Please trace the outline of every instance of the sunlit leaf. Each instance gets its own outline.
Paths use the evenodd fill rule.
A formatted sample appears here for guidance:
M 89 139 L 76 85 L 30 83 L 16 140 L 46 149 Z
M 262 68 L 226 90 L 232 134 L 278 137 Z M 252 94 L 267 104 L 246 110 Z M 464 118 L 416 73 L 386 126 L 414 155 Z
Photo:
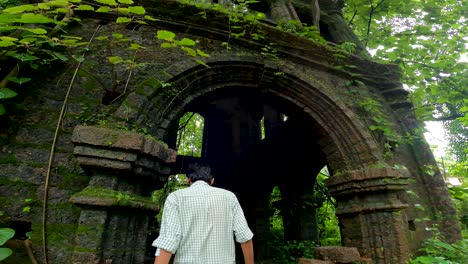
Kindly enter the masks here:
M 196 42 L 192 40 L 187 38 L 184 38 L 176 43 L 179 45 L 186 46 L 193 46 L 197 43 Z
M 161 44 L 161 48 L 173 48 L 177 46 L 176 44 L 172 43 L 165 42 Z
M 188 55 L 195 57 L 196 57 L 197 54 L 196 51 L 191 48 L 185 47 L 181 47 L 181 49 L 185 51 Z
M 204 57 L 209 57 L 209 54 L 205 53 L 202 51 L 198 49 L 196 50 L 198 55 Z
M 113 57 L 108 57 L 108 61 L 112 64 L 115 64 L 113 65 L 118 64 L 124 62 L 124 61 L 121 57 L 117 56 L 111 56 Z
M 107 5 L 111 6 L 115 6 L 118 4 L 114 1 L 116 0 L 96 0 L 96 2 Z
M 14 46 L 16 45 L 13 41 L 5 40 L 0 40 L 0 47 L 5 47 Z
M 0 88 L 0 99 L 6 99 L 11 98 L 17 96 L 17 93 L 8 88 Z M 0 231 L 2 230 L 0 227 Z M 0 235 L 1 236 L 1 233 Z M 1 237 L 0 238 L 1 240 Z
M 99 7 L 96 11 L 97 12 L 106 13 L 111 11 L 111 8 L 107 6 L 103 6 Z
M 77 9 L 75 10 L 88 11 L 94 11 L 94 7 L 93 7 L 89 5 L 79 5 Z
M 54 20 L 45 16 L 44 16 L 40 14 L 26 13 L 22 15 L 21 18 L 16 20 L 16 22 L 21 23 L 50 23 L 54 22 Z
M 169 31 L 163 30 L 158 30 L 157 33 L 157 38 L 161 40 L 172 41 L 174 39 L 175 35 L 174 33 Z
M 41 28 L 21 28 L 32 33 L 39 35 L 43 35 L 47 34 L 47 31 L 45 29 Z
M 19 5 L 21 6 L 17 6 L 4 9 L 2 12 L 13 14 L 22 13 L 28 11 L 32 11 L 37 9 L 37 6 L 31 5 Z
M 145 14 L 146 11 L 145 11 L 144 7 L 140 6 L 131 6 L 127 9 L 129 9 L 129 12 L 136 14 L 141 15 Z
M 132 21 L 133 20 L 127 17 L 118 17 L 116 21 L 116 23 L 128 23 Z

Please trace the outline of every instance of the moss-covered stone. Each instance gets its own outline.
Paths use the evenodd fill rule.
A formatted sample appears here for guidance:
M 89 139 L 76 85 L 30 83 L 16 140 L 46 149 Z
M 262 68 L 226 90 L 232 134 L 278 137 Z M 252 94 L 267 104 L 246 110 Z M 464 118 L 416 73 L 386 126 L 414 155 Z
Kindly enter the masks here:
M 96 187 L 88 186 L 80 192 L 74 195 L 69 199 L 72 203 L 88 205 L 107 207 L 126 207 L 130 208 L 148 210 L 158 212 L 160 207 L 153 202 L 149 196 L 148 198 L 135 195 L 127 192 L 123 192 L 101 188 Z

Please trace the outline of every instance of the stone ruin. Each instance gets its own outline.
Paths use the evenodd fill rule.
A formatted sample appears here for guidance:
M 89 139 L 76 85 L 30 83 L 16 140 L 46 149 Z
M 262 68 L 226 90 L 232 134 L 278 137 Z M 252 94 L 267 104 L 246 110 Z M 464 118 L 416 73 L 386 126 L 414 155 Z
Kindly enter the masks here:
M 152 192 L 162 188 L 170 175 L 184 173 L 188 164 L 198 161 L 208 162 L 212 167 L 217 186 L 236 192 L 255 236 L 255 250 L 258 263 L 271 263 L 267 238 L 269 230 L 269 198 L 274 186 L 280 187 L 283 205 L 291 209 L 283 218 L 286 240 L 317 241 L 316 209 L 307 202 L 312 196 L 317 173 L 326 165 L 332 175 L 326 184 L 337 203 L 336 214 L 339 219 L 343 247 L 356 247 L 362 257 L 377 263 L 405 263 L 419 248 L 423 240 L 431 236 L 431 227 L 436 226 L 448 241 L 460 239 L 460 229 L 443 179 L 412 110 L 413 106 L 401 84 L 398 66 L 378 64 L 366 58 L 356 37 L 342 19 L 340 1 L 321 0 L 320 33 L 329 44 L 317 43 L 278 29 L 275 24 L 282 20 L 299 20 L 306 23 L 313 22 L 308 1 L 263 1 L 251 7 L 268 15 L 254 27 L 264 38 L 254 39 L 250 35 L 234 38 L 229 27 L 229 15 L 212 9 L 204 10 L 194 5 L 168 0 L 144 2 L 148 12 L 160 21 L 125 30 L 125 35 L 147 47 L 138 56 L 144 64 L 129 80 L 127 91 L 121 85 L 112 90 L 111 66 L 107 62 L 107 47 L 97 41 L 92 43 L 70 95 L 56 144 L 50 177 L 46 180 L 48 161 L 56 124 L 71 77 L 71 70 L 44 76 L 36 85 L 37 94 L 24 100 L 25 113 L 16 117 L 18 126 L 2 144 L 0 155 L 0 208 L 4 213 L 0 218 L 1 222 L 17 229 L 17 235 L 10 245 L 16 253 L 4 263 L 27 263 L 28 252 L 42 262 L 45 243 L 49 263 L 152 263 L 154 249 L 149 245 L 157 235 L 158 224 L 155 217 L 161 206 L 150 199 Z M 178 155 L 175 149 L 180 118 L 189 111 L 204 117 L 202 157 Z M 202 66 L 179 50 L 158 48 L 161 42 L 154 38 L 155 32 L 162 29 L 173 31 L 181 38 L 186 37 L 197 41 L 197 48 L 210 55 L 203 60 L 209 67 Z M 108 16 L 90 17 L 72 31 L 89 39 L 97 27 L 100 35 L 109 35 L 114 29 L 105 22 L 116 18 Z M 355 42 L 358 53 L 337 56 L 336 44 Z M 32 230 L 31 243 L 24 247 L 20 241 Z M 47 202 L 44 221 L 42 203 L 45 193 Z M 116 48 L 113 52 L 125 56 L 125 50 Z M 45 224 L 46 242 L 42 238 L 43 220 Z M 377 104 L 377 109 L 366 107 L 368 103 Z

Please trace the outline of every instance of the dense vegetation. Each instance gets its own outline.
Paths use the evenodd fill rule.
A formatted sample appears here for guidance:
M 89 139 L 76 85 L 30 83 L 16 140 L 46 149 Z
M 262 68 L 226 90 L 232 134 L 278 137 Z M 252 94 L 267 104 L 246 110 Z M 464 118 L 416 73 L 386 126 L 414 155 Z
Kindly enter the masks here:
M 437 121 L 443 123 L 449 134 L 448 139 L 450 143 L 447 154 L 444 158 L 442 170 L 447 177 L 458 177 L 463 185 L 449 187 L 459 215 L 465 239 L 468 233 L 468 96 L 466 37 L 466 1 L 456 0 L 342 0 L 344 17 L 368 50 L 372 59 L 385 63 L 396 63 L 402 68 L 404 85 L 410 92 L 416 115 L 420 121 Z M 103 13 L 118 10 L 122 14 L 116 21 L 117 26 L 131 22 L 143 24 L 156 19 L 146 14 L 144 8 L 130 0 L 100 0 L 89 2 L 78 0 L 57 0 L 31 4 L 27 1 L 0 0 L 0 60 L 2 64 L 0 71 L 0 123 L 11 124 L 21 107 L 21 101 L 24 97 L 25 87 L 38 72 L 67 63 L 80 64 L 85 58 L 88 42 L 79 36 L 62 34 L 69 23 L 80 23 L 79 11 L 93 11 Z M 427 242 L 424 252 L 427 256 L 416 258 L 412 263 L 463 263 L 463 253 L 467 251 L 466 239 L 453 246 L 436 237 Z M 326 234 L 321 239 L 323 245 L 340 244 L 332 198 L 319 209 L 321 234 Z M 174 33 L 162 30 L 155 35 L 158 39 L 166 42 L 160 48 L 179 48 L 203 65 L 202 58 L 208 55 L 195 48 L 195 41 L 188 39 L 178 39 Z M 187 116 L 180 125 L 186 132 L 180 139 L 179 149 L 186 154 L 195 155 L 200 148 L 199 144 L 187 144 L 189 137 L 200 143 L 200 120 Z M 286 257 L 299 252 L 306 256 L 311 252 L 306 251 L 307 246 L 298 242 L 285 245 L 273 240 L 273 246 L 277 247 L 282 264 L 292 261 Z M 108 64 L 124 68 L 128 79 L 139 66 L 132 58 L 108 56 Z M 125 36 L 117 32 L 109 36 L 98 36 L 96 41 L 109 41 L 115 43 L 128 43 L 128 48 L 135 53 L 143 47 L 137 43 L 129 43 Z M 273 235 L 277 238 L 281 236 L 281 220 L 278 213 L 272 216 Z M 0 246 L 12 236 L 12 230 L 0 228 Z M 252 2 L 239 1 L 238 9 L 224 9 L 225 12 L 238 12 Z M 7 248 L 0 248 L 0 260 L 12 253 Z M 6 137 L 12 132 L 7 128 L 3 128 L 0 137 Z M 307 34 L 315 35 L 311 28 L 305 27 Z M 276 189 L 272 194 L 272 199 L 278 196 Z M 256 20 L 263 17 L 255 15 Z M 119 83 L 125 83 L 126 77 Z M 323 181 L 325 175 L 318 178 Z

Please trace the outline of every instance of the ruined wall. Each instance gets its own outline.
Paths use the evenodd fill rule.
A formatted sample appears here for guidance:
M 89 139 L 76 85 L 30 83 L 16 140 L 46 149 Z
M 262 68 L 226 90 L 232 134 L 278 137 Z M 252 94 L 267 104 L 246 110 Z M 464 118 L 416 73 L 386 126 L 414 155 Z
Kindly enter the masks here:
M 345 244 L 367 250 L 365 254 L 381 261 L 406 258 L 409 251 L 414 252 L 423 238 L 430 236 L 426 228 L 437 222 L 448 237 L 457 238 L 459 234 L 448 195 L 439 174 L 430 177 L 423 166 L 435 164 L 424 140 L 418 138 L 415 142 L 397 142 L 392 136 L 409 134 L 421 136 L 417 123 L 411 113 L 411 106 L 399 82 L 397 68 L 392 65 L 382 65 L 347 54 L 335 55 L 338 51 L 278 30 L 271 26 L 263 25 L 251 32 L 263 32 L 265 39 L 254 40 L 249 36 L 237 39 L 228 33 L 226 16 L 211 10 L 204 14 L 209 17 L 186 15 L 201 13 L 194 7 L 171 4 L 156 7 L 153 12 L 156 16 L 163 6 L 174 17 L 134 29 L 116 28 L 103 20 L 91 18 L 72 31 L 89 40 L 95 31 L 97 36 L 109 36 L 117 30 L 146 48 L 137 53 L 136 62 L 143 63 L 134 70 L 127 85 L 128 71 L 121 67 L 115 69 L 116 80 L 112 75 L 112 67 L 107 58 L 111 53 L 126 58 L 134 53 L 125 49 L 128 43 L 116 41 L 110 48 L 105 42 L 93 39 L 68 100 L 65 116 L 61 123 L 49 183 L 47 203 L 47 241 L 49 252 L 49 263 L 68 263 L 72 259 L 96 263 L 98 258 L 113 258 L 102 253 L 100 247 L 111 248 L 117 247 L 101 235 L 130 225 L 115 221 L 107 214 L 110 209 L 95 209 L 97 201 L 77 202 L 80 197 L 92 197 L 82 190 L 89 185 L 110 189 L 115 196 L 128 192 L 149 198 L 148 191 L 132 190 L 128 180 L 120 180 L 120 175 L 138 175 L 133 171 L 114 173 L 118 166 L 107 161 L 127 161 L 129 153 L 144 153 L 138 147 L 126 149 L 111 136 L 106 140 L 72 140 L 72 132 L 79 125 L 110 129 L 118 138 L 137 134 L 166 142 L 173 148 L 175 125 L 189 103 L 214 91 L 238 86 L 279 97 L 287 103 L 282 110 L 293 112 L 299 110 L 317 123 L 318 141 L 336 178 L 330 184 L 337 197 L 344 197 L 339 213 L 346 228 L 367 231 L 366 236 L 360 237 L 349 231 Z M 25 111 L 16 118 L 17 130 L 2 139 L 0 158 L 0 200 L 3 223 L 31 223 L 33 249 L 37 259 L 41 259 L 42 202 L 49 155 L 59 114 L 76 65 L 72 63 L 62 70 L 45 76 L 34 84 L 35 92 L 23 101 Z M 196 47 L 211 56 L 203 59 L 210 67 L 200 65 L 180 49 L 160 49 L 161 42 L 155 38 L 156 30 L 165 28 L 177 32 L 177 39 L 187 37 L 198 41 Z M 374 124 L 373 117 L 382 115 L 396 134 L 388 134 L 368 128 Z M 4 263 L 27 263 L 22 243 L 16 243 L 15 254 Z M 398 233 L 390 245 L 373 243 L 383 236 L 390 236 L 387 227 Z M 395 243 L 401 247 L 378 255 L 370 247 L 395 247 Z M 379 102 L 379 115 L 371 108 L 366 110 L 366 103 Z M 90 160 L 78 160 L 79 155 L 103 160 L 91 165 Z M 77 152 L 75 147 L 82 144 L 93 152 Z M 119 184 L 105 181 L 103 175 L 111 175 Z M 148 187 L 160 188 L 162 183 L 154 180 Z M 119 207 L 119 214 L 126 214 L 128 206 Z M 151 262 L 152 250 L 149 246 L 146 261 Z M 99 134 L 108 130 L 92 130 Z M 156 215 L 158 207 L 149 213 Z M 266 46 L 271 50 L 262 54 Z M 115 208 L 115 203 L 105 208 Z M 101 236 L 89 236 L 94 232 Z M 138 239 L 145 240 L 144 233 Z M 149 240 L 157 234 L 151 233 Z M 426 217 L 430 220 L 418 221 Z

